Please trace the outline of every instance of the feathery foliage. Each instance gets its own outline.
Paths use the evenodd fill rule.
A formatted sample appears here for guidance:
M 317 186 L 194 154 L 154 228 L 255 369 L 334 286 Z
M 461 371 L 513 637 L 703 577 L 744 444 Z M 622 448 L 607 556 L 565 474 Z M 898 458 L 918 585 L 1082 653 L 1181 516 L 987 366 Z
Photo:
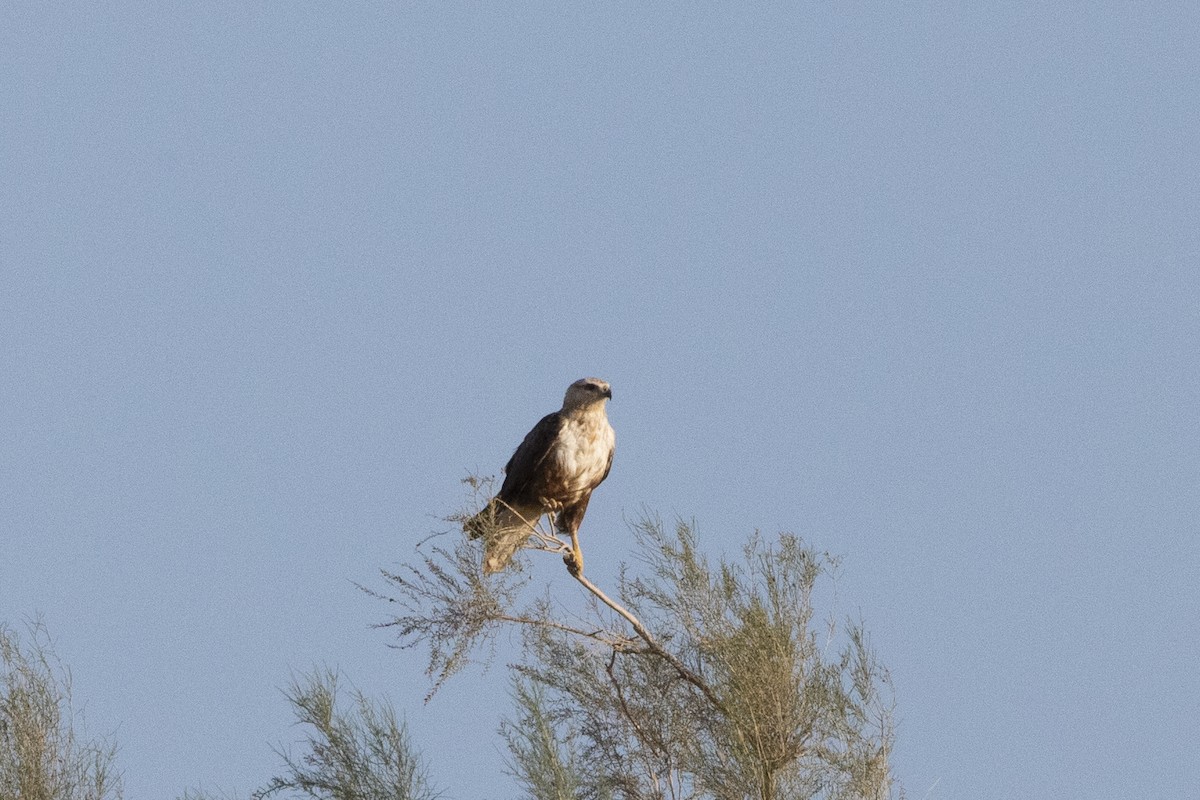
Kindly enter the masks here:
M 514 666 L 516 716 L 501 725 L 511 756 L 510 769 L 533 800 L 777 800 L 799 798 L 882 800 L 894 793 L 889 761 L 893 738 L 889 679 L 869 648 L 861 625 L 817 621 L 813 591 L 837 564 L 788 533 L 771 542 L 755 534 L 738 560 L 711 563 L 699 552 L 694 528 L 681 522 L 668 532 L 659 520 L 647 517 L 635 526 L 639 575 L 624 567 L 613 600 L 583 575 L 573 576 L 591 595 L 587 618 L 565 622 L 546 598 L 513 609 L 515 576 L 479 577 L 479 554 L 467 541 L 453 551 L 436 550 L 403 580 L 387 575 L 406 614 L 393 620 L 402 646 L 427 645 L 431 651 L 431 675 L 437 683 L 447 677 L 445 653 L 454 653 L 456 669 L 465 663 L 485 633 L 513 623 L 522 628 L 524 661 Z
M 579 796 L 585 781 L 581 771 L 575 746 L 577 737 L 573 735 L 560 739 L 558 726 L 549 716 L 545 701 L 545 689 L 540 684 L 517 677 L 513 682 L 513 699 L 517 709 L 516 719 L 502 723 L 501 733 L 512 755 L 509 764 L 509 771 L 533 800 L 572 800 Z
M 27 644 L 10 628 L 0 625 L 0 799 L 9 800 L 106 800 L 122 797 L 122 781 L 113 768 L 116 747 L 101 739 L 83 739 L 76 729 L 69 673 L 57 660 L 45 628 L 39 622 L 28 625 L 29 640 Z
M 287 693 L 299 722 L 309 728 L 303 754 L 298 756 L 283 748 L 278 751 L 286 766 L 286 773 L 275 778 L 253 796 L 260 799 L 287 791 L 293 796 L 317 798 L 321 800 L 432 800 L 439 795 L 431 786 L 424 767 L 412 746 L 405 728 L 388 703 L 374 703 L 357 689 L 351 692 L 352 709 L 346 710 L 339 706 L 338 675 L 323 669 L 294 682 Z

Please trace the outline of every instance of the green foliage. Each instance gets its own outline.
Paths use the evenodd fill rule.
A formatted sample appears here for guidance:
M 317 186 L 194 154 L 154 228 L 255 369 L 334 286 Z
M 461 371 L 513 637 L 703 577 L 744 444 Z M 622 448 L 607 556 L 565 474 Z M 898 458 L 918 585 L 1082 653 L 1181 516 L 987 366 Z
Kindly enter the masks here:
M 817 621 L 813 593 L 837 564 L 788 533 L 771 542 L 754 535 L 738 560 L 710 563 L 699 551 L 693 527 L 680 522 L 669 533 L 657 519 L 644 519 L 636 527 L 639 576 L 624 568 L 613 600 L 583 575 L 574 575 L 592 601 L 584 618 L 563 616 L 558 606 L 542 598 L 515 609 L 514 576 L 479 577 L 479 556 L 467 543 L 453 551 L 436 551 L 402 580 L 389 575 L 406 613 L 395 620 L 403 645 L 427 644 L 432 650 L 431 674 L 437 682 L 447 675 L 437 654 L 453 653 L 457 669 L 481 640 L 507 624 L 522 628 L 524 660 L 515 666 L 515 715 L 500 728 L 511 753 L 510 769 L 531 800 L 769 800 L 802 798 L 881 800 L 893 794 L 889 760 L 893 739 L 888 675 L 872 654 L 860 625 Z
M 396 596 L 370 593 L 394 603 L 400 612 L 391 622 L 403 646 L 426 645 L 434 689 L 469 662 L 474 652 L 501 630 L 515 625 L 523 632 L 523 662 L 513 665 L 513 714 L 499 730 L 510 751 L 508 770 L 531 800 L 883 800 L 894 793 L 889 761 L 893 740 L 888 674 L 874 658 L 861 625 L 817 621 L 814 595 L 837 564 L 787 533 L 771 541 L 752 536 L 739 559 L 711 562 L 700 553 L 694 529 L 681 521 L 669 533 L 656 518 L 636 524 L 638 575 L 623 566 L 614 600 L 579 571 L 569 573 L 586 592 L 587 610 L 568 617 L 548 595 L 517 606 L 528 577 L 519 560 L 499 575 L 482 576 L 480 542 L 467 539 L 427 550 L 419 565 L 384 574 Z M 327 800 L 432 800 L 438 796 L 395 710 L 353 691 L 341 698 L 336 673 L 323 669 L 293 682 L 286 695 L 306 733 L 297 751 L 280 749 L 285 771 L 252 796 L 258 800 L 279 795 Z M 75 732 L 68 672 L 57 663 L 43 628 L 33 624 L 29 646 L 0 624 L 0 800 L 111 800 L 122 796 L 121 778 L 112 769 L 114 748 L 102 740 L 82 741 Z M 566 546 L 547 532 L 533 535 L 529 549 L 560 555 Z M 203 792 L 187 792 L 180 800 L 206 800 Z
M 512 758 L 509 763 L 509 770 L 533 800 L 573 800 L 580 795 L 584 782 L 575 750 L 575 737 L 569 735 L 562 741 L 545 705 L 545 690 L 539 683 L 518 679 L 514 680 L 513 700 L 517 708 L 516 720 L 502 724 L 501 733 L 509 748 Z
M 28 644 L 24 644 L 15 631 L 0 624 L 0 800 L 105 800 L 122 797 L 122 782 L 113 767 L 115 747 L 101 739 L 84 740 L 77 731 L 71 701 L 70 675 L 57 661 L 44 626 L 31 623 Z
M 484 553 L 484 538 L 463 538 L 455 530 L 451 546 L 433 545 L 424 550 L 417 564 L 407 564 L 397 571 L 381 570 L 382 577 L 396 590 L 388 595 L 359 584 L 359 589 L 369 595 L 393 604 L 396 610 L 393 619 L 377 627 L 393 628 L 402 647 L 427 646 L 429 655 L 426 672 L 433 680 L 427 702 L 445 681 L 471 663 L 471 655 L 482 645 L 490 642 L 514 605 L 521 590 L 528 582 L 521 557 L 516 558 L 505 571 L 485 577 L 480 569 Z M 494 480 L 470 476 L 463 481 L 471 487 L 476 506 L 494 494 Z M 474 515 L 463 513 L 449 519 L 459 528 Z M 417 547 L 420 552 L 427 540 Z
M 324 800 L 432 800 L 439 795 L 430 785 L 425 769 L 411 744 L 406 730 L 388 703 L 374 703 L 357 690 L 351 691 L 351 709 L 345 710 L 339 704 L 338 676 L 326 669 L 294 682 L 287 694 L 299 722 L 309 728 L 302 755 L 296 756 L 286 750 L 278 751 L 286 766 L 285 774 L 275 778 L 254 796 L 259 799 L 286 792 L 295 797 L 309 797 Z
M 884 798 L 891 792 L 888 762 L 892 739 L 890 709 L 880 692 L 887 688 L 887 674 L 877 665 L 858 626 L 850 625 L 831 656 L 835 628 L 814 626 L 813 591 L 834 564 L 806 547 L 795 536 L 783 535 L 773 544 L 755 536 L 745 548 L 741 562 L 711 565 L 698 552 L 693 528 L 681 522 L 670 535 L 653 519 L 638 525 L 639 556 L 649 575 L 620 580 L 620 601 L 673 660 L 662 657 L 651 647 L 603 647 L 551 625 L 529 627 L 526 632 L 526 660 L 519 668 L 529 686 L 540 687 L 541 718 L 553 721 L 552 741 L 577 741 L 586 770 L 574 797 L 759 799 L 794 798 Z M 530 752 L 513 750 L 517 762 L 533 768 Z
M 395 595 L 384 595 L 365 587 L 360 587 L 365 593 L 397 605 L 399 613 L 390 621 L 379 626 L 394 628 L 403 647 L 425 644 L 429 650 L 427 673 L 435 681 L 426 699 L 430 698 L 445 681 L 471 663 L 470 655 L 481 643 L 490 641 L 527 579 L 520 571 L 518 562 L 510 569 L 486 579 L 479 570 L 484 545 L 481 540 L 461 540 L 451 548 L 435 546 L 423 557 L 420 566 L 407 565 L 399 572 L 382 571 L 383 577 L 397 589 Z

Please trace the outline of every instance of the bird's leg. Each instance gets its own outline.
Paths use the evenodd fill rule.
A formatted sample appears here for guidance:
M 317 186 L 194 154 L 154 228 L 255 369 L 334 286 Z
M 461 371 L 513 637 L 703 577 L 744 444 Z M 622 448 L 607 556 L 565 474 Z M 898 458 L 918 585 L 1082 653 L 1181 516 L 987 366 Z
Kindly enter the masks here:
M 577 530 L 571 530 L 570 533 L 572 541 L 572 551 L 564 556 L 564 561 L 570 574 L 576 577 L 583 573 L 583 567 L 584 563 Z

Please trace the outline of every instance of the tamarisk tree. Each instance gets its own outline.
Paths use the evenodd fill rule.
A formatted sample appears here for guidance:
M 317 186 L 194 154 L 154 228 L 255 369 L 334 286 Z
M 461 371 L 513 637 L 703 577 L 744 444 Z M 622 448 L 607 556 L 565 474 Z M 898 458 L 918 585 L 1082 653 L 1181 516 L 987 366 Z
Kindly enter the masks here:
M 123 786 L 120 774 L 114 768 L 115 746 L 103 738 L 89 738 L 82 734 L 71 697 L 70 673 L 57 659 L 47 631 L 41 623 L 28 624 L 28 638 L 24 641 L 15 630 L 0 623 L 0 798 L 26 800 L 111 800 L 122 797 Z
M 566 614 L 546 596 L 523 601 L 530 578 L 523 566 L 484 577 L 479 543 L 462 538 L 447 546 L 427 546 L 419 563 L 384 573 L 390 591 L 371 593 L 394 602 L 400 611 L 382 626 L 394 629 L 401 645 L 426 647 L 433 694 L 441 683 L 468 664 L 486 642 L 506 627 L 521 629 L 524 659 L 511 669 L 515 713 L 500 725 L 510 751 L 510 770 L 533 800 L 615 799 L 628 800 L 779 800 L 797 798 L 887 798 L 895 792 L 889 762 L 894 738 L 890 682 L 857 623 L 838 624 L 816 617 L 813 592 L 837 564 L 788 533 L 771 540 L 755 535 L 746 544 L 739 559 L 711 561 L 699 552 L 694 526 L 679 521 L 670 531 L 655 517 L 634 524 L 639 572 L 623 567 L 612 597 L 581 573 L 573 575 L 587 600 L 584 613 Z M 536 531 L 523 554 L 545 551 L 567 555 L 571 548 L 547 527 Z

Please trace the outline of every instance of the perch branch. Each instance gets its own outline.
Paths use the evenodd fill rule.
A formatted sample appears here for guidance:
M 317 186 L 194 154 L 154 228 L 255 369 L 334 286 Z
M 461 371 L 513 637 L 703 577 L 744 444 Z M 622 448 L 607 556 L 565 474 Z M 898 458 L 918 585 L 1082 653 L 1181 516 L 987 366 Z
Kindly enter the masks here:
M 724 711 L 723 704 L 704 680 L 685 665 L 673 654 L 665 649 L 633 614 L 612 599 L 580 572 L 567 571 L 588 591 L 629 623 L 637 635 L 646 643 L 648 651 L 666 661 L 682 679 L 696 687 L 717 710 Z

